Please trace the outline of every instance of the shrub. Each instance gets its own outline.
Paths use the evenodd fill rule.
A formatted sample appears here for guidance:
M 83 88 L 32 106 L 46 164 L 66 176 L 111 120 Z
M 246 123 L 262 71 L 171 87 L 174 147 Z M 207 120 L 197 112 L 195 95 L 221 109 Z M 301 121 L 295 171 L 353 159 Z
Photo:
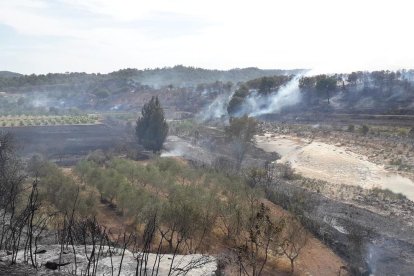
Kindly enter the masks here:
M 363 125 L 360 130 L 363 135 L 364 135 L 368 134 L 369 131 L 369 127 L 367 125 Z
M 372 190 L 371 190 L 374 195 L 381 198 L 381 199 L 396 200 L 405 200 L 406 198 L 407 197 L 400 193 L 395 193 L 388 189 L 373 188 Z
M 408 133 L 408 136 L 412 138 L 414 138 L 414 127 L 412 127 Z

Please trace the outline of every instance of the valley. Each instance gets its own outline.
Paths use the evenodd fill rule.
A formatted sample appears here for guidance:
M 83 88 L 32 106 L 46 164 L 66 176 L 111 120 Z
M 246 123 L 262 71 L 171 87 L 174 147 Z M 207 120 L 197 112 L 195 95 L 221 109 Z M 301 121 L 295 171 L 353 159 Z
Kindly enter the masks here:
M 34 210 L 37 233 L 30 234 L 30 222 L 19 224 L 16 218 L 26 220 L 23 211 L 17 218 L 2 212 L 3 229 L 0 236 L 17 244 L 3 243 L 0 259 L 0 271 L 6 271 L 2 263 L 30 264 L 48 275 L 47 263 L 71 263 L 60 268 L 61 273 L 98 275 L 110 272 L 133 275 L 148 271 L 157 275 L 239 275 L 241 268 L 246 275 L 376 275 L 389 275 L 398 270 L 403 276 L 412 274 L 414 254 L 414 188 L 413 121 L 408 104 L 396 109 L 402 98 L 390 105 L 397 114 L 391 114 L 380 98 L 373 109 L 351 109 L 352 113 L 343 112 L 360 92 L 361 101 L 371 93 L 377 93 L 375 80 L 363 80 L 365 88 L 348 82 L 347 87 L 350 96 L 337 86 L 330 105 L 319 93 L 316 86 L 303 85 L 305 81 L 325 81 L 333 76 L 297 77 L 282 75 L 259 78 L 236 84 L 222 82 L 157 86 L 138 84 L 132 74 L 128 82 L 118 76 L 69 75 L 65 81 L 94 80 L 93 92 L 65 95 L 61 86 L 52 96 L 49 85 L 39 84 L 13 88 L 2 96 L 9 104 L 0 118 L 0 130 L 5 145 L 13 144 L 13 163 L 24 175 L 16 180 L 22 188 L 15 200 L 30 199 L 30 193 L 38 193 L 40 201 L 26 204 L 40 204 L 21 210 Z M 168 128 L 160 148 L 154 150 L 158 137 L 142 138 L 137 126 L 148 103 L 165 106 L 163 125 Z M 32 260 L 28 257 L 33 251 L 13 235 L 18 232 L 26 239 L 35 238 L 34 245 L 48 253 Z M 195 257 L 210 261 L 198 267 L 198 261 L 184 261 Z M 396 78 L 394 87 L 401 87 L 406 80 Z M 411 87 L 405 87 L 405 99 L 411 98 Z M 15 202 L 4 198 L 5 210 Z M 102 85 L 108 86 L 108 93 L 99 92 Z M 347 75 L 335 76 L 346 80 Z M 287 100 L 294 94 L 295 101 Z M 391 93 L 388 88 L 381 93 Z

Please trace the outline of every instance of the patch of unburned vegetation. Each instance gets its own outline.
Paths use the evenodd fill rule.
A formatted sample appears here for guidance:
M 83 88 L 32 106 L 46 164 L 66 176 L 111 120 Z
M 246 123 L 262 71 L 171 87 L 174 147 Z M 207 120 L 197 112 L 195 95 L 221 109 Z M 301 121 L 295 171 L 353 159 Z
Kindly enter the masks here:
M 0 116 L 0 127 L 15 127 L 38 126 L 49 126 L 72 125 L 83 125 L 98 124 L 100 119 L 98 115 L 76 115 L 54 116 L 37 116 L 27 115 L 13 116 L 10 115 L 6 116 Z

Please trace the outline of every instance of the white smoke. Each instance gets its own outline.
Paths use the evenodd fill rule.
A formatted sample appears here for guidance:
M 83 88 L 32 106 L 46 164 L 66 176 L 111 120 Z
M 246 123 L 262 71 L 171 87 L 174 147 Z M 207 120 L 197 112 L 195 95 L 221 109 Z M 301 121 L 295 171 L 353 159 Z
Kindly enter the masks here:
M 370 275 L 375 275 L 377 268 L 378 261 L 381 259 L 381 254 L 374 244 L 369 243 L 366 247 L 366 262 L 368 266 L 368 269 L 370 273 Z
M 48 107 L 50 106 L 52 101 L 51 100 L 50 98 L 43 96 L 36 96 L 32 98 L 27 98 L 27 99 L 32 106 L 37 108 L 42 107 Z
M 267 95 L 263 95 L 255 91 L 251 91 L 249 96 L 245 98 L 243 103 L 239 110 L 236 114 L 236 116 L 240 116 L 247 115 L 253 117 L 255 117 L 267 114 L 273 114 L 280 113 L 283 108 L 296 105 L 301 102 L 302 96 L 299 87 L 299 80 L 302 75 L 297 75 L 285 85 L 278 89 L 278 91 L 271 93 Z
M 227 107 L 235 91 L 231 91 L 231 92 L 218 95 L 210 104 L 202 109 L 196 116 L 197 120 L 202 122 L 206 122 L 207 121 L 221 118 L 227 116 Z
M 261 96 L 256 93 L 254 93 L 247 98 L 246 102 L 250 111 L 247 115 L 255 117 L 261 115 L 279 113 L 283 108 L 296 105 L 301 101 L 301 94 L 299 88 L 299 76 L 295 76 L 292 80 L 282 87 L 276 93 L 264 96 Z
M 283 108 L 294 106 L 300 103 L 302 99 L 302 95 L 299 86 L 299 81 L 301 77 L 309 77 L 328 72 L 326 70 L 318 69 L 312 69 L 304 72 L 295 76 L 286 84 L 280 88 L 278 90 L 276 93 L 271 93 L 267 95 L 262 95 L 256 91 L 255 92 L 251 92 L 249 96 L 245 99 L 243 104 L 239 111 L 236 115 L 241 116 L 246 114 L 250 116 L 255 117 L 267 114 L 276 114 L 281 112 Z M 333 104 L 336 104 L 335 100 Z
M 256 91 L 251 91 L 249 96 L 244 101 L 236 116 L 240 116 L 247 115 L 255 117 L 267 114 L 273 114 L 280 113 L 283 108 L 293 106 L 301 102 L 302 96 L 299 87 L 299 80 L 303 75 L 301 74 L 294 77 L 286 84 L 280 88 L 277 92 L 266 95 L 262 95 Z M 227 107 L 235 91 L 219 95 L 207 106 L 203 110 L 197 114 L 196 118 L 200 121 L 203 122 L 215 119 L 219 119 L 228 116 Z M 304 74 L 306 76 L 311 75 L 311 71 L 309 71 Z
M 179 157 L 184 156 L 184 153 L 182 149 L 178 148 L 174 148 L 174 149 L 167 151 L 162 152 L 160 156 L 163 157 Z

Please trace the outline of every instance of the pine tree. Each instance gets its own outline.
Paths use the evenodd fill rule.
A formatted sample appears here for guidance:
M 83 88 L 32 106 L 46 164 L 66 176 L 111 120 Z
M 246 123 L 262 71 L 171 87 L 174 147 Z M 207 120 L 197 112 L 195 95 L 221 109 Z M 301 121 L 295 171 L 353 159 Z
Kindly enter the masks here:
M 163 109 L 160 104 L 158 97 L 152 97 L 150 101 L 143 106 L 142 111 L 142 116 L 138 118 L 136 128 L 136 136 L 139 143 L 149 150 L 152 150 L 154 153 L 160 151 L 167 136 L 168 130 L 168 125 L 165 119 Z

